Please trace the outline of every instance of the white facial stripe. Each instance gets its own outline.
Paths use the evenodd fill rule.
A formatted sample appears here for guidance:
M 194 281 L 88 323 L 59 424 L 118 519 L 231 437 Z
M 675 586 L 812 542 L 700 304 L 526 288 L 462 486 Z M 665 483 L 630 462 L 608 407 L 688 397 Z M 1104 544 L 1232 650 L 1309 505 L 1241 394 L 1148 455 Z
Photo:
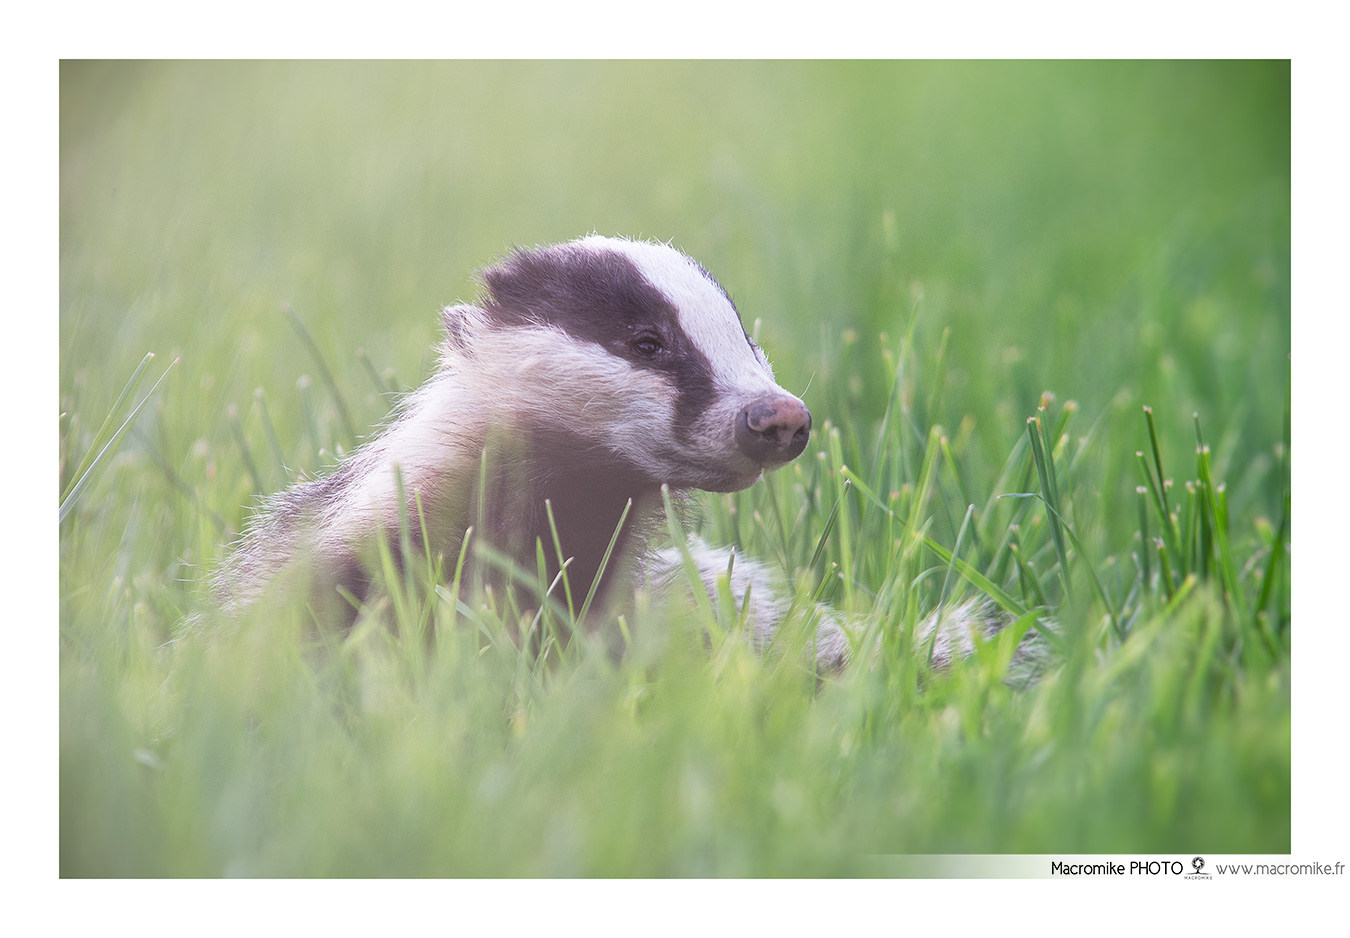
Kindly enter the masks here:
M 779 390 L 767 361 L 749 342 L 735 310 L 720 289 L 711 282 L 696 263 L 675 249 L 663 244 L 591 236 L 580 243 L 594 249 L 619 251 L 631 259 L 649 282 L 669 298 L 678 310 L 682 329 L 709 360 L 719 384 L 744 394 L 769 393 Z
M 675 394 L 667 376 L 637 367 L 554 328 L 541 326 L 489 332 L 480 337 L 473 350 L 486 384 L 474 387 L 474 393 L 514 419 L 541 426 L 559 426 L 580 438 L 598 441 L 656 477 L 665 478 L 670 468 L 653 449 L 653 429 L 673 425 Z

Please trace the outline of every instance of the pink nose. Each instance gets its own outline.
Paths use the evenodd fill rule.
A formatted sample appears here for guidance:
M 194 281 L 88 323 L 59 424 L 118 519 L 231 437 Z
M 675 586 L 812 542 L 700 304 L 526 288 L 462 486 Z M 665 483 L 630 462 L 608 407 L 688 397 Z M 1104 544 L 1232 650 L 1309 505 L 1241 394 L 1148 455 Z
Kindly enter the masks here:
M 743 454 L 763 466 L 777 466 L 795 459 L 804 449 L 809 439 L 812 418 L 804 404 L 795 397 L 783 394 L 760 398 L 741 410 L 736 420 L 736 444 Z

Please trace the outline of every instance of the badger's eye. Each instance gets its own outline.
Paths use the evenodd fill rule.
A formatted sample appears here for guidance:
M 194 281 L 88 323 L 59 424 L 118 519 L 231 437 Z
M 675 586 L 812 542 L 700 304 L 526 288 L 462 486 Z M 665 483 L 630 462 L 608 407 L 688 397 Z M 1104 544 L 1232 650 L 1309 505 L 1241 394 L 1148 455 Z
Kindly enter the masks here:
M 649 335 L 644 335 L 634 338 L 630 343 L 630 347 L 639 354 L 645 357 L 655 357 L 665 350 L 659 338 Z

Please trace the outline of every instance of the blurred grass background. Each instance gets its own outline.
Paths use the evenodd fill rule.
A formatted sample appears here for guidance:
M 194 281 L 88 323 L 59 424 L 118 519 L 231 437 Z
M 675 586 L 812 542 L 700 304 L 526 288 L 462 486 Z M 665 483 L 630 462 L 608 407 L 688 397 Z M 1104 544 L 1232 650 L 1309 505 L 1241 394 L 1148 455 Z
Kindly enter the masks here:
M 649 709 L 626 704 L 636 679 L 575 672 L 550 684 L 523 743 L 495 722 L 510 669 L 471 676 L 445 659 L 441 692 L 362 678 L 408 700 L 352 718 L 284 652 L 299 646 L 286 631 L 218 646 L 170 640 L 253 500 L 356 445 L 285 308 L 309 329 L 362 436 L 388 412 L 390 396 L 428 374 L 439 306 L 475 294 L 472 273 L 513 245 L 554 242 L 590 232 L 669 239 L 706 265 L 730 291 L 790 390 L 804 395 L 819 426 L 839 429 L 851 467 L 890 445 L 874 436 L 892 393 L 886 358 L 914 319 L 906 410 L 915 427 L 947 426 L 981 504 L 1045 391 L 1078 403 L 1078 431 L 1092 427 L 1073 511 L 1099 561 L 1139 551 L 1135 450 L 1148 448 L 1139 405 L 1153 405 L 1169 470 L 1190 461 L 1199 412 L 1237 530 L 1268 543 L 1280 515 L 1290 346 L 1290 71 L 1288 62 L 1016 63 L 761 62 L 62 63 L 61 74 L 60 362 L 62 490 L 145 352 L 178 362 L 61 528 L 61 792 L 63 873 L 811 873 L 856 871 L 860 852 L 1288 850 L 1288 659 L 1253 673 L 1235 658 L 1193 723 L 1161 727 L 1160 669 L 1190 627 L 1201 643 L 1221 599 L 1205 594 L 1125 681 L 1095 683 L 1090 729 L 1072 745 L 1035 717 L 1057 697 L 986 692 L 973 742 L 961 675 L 879 729 L 866 680 L 813 692 L 763 676 L 749 660 L 735 674 L 661 667 Z M 950 547 L 964 507 L 949 484 L 932 533 Z M 258 722 L 282 733 L 251 751 Z M 726 535 L 726 509 L 716 508 L 712 533 Z M 272 459 L 264 409 L 283 459 Z M 863 566 L 884 567 L 885 544 Z
M 277 311 L 291 305 L 316 335 L 344 389 L 365 385 L 352 345 L 412 386 L 427 372 L 438 306 L 475 292 L 470 274 L 511 245 L 559 241 L 591 230 L 670 239 L 714 269 L 752 319 L 761 317 L 778 369 L 801 390 L 815 373 L 842 399 L 830 354 L 848 328 L 865 338 L 837 362 L 854 379 L 847 407 L 878 415 L 889 390 L 866 360 L 879 333 L 896 331 L 919 293 L 925 300 L 918 341 L 931 346 L 950 327 L 945 423 L 970 413 L 1011 435 L 1045 389 L 1076 399 L 1094 415 L 1122 391 L 1138 400 L 1172 402 L 1172 441 L 1185 452 L 1191 411 L 1207 411 L 1238 436 L 1235 454 L 1251 455 L 1276 433 L 1288 353 L 1288 66 L 1272 64 L 649 63 L 67 64 L 62 71 L 62 394 L 81 393 L 84 411 L 103 413 L 145 351 L 187 356 L 179 381 L 205 382 L 190 432 L 209 437 L 229 401 L 247 405 L 256 386 L 284 404 L 301 349 Z M 291 406 L 272 414 L 284 436 Z M 1251 400 L 1252 388 L 1272 389 L 1263 406 Z

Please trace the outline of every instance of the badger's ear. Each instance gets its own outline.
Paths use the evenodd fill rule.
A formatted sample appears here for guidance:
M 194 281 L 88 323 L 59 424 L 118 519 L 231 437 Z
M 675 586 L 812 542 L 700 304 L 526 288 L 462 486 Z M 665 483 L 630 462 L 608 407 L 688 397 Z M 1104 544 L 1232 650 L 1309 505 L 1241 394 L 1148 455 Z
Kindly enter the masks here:
M 468 353 L 474 341 L 474 337 L 490 325 L 490 319 L 486 312 L 480 308 L 469 304 L 461 304 L 442 308 L 441 315 L 442 323 L 445 337 L 442 346 L 442 353 Z

